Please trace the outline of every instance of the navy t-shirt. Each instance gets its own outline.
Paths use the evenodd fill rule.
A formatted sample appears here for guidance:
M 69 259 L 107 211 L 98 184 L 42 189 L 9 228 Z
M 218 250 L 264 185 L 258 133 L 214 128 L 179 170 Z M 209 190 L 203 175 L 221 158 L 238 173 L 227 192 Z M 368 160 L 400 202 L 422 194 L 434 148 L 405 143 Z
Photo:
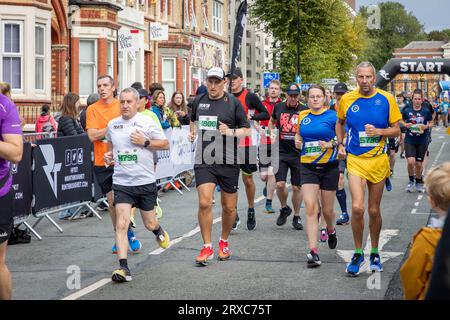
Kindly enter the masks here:
M 430 121 L 432 120 L 432 116 L 431 112 L 427 109 L 423 107 L 419 110 L 414 110 L 413 107 L 408 107 L 403 110 L 402 114 L 403 120 L 407 123 L 413 124 L 413 126 L 407 129 L 405 137 L 405 142 L 411 144 L 426 144 L 428 135 L 429 129 L 427 129 L 422 133 L 419 132 L 417 125 L 422 124 L 426 125 Z

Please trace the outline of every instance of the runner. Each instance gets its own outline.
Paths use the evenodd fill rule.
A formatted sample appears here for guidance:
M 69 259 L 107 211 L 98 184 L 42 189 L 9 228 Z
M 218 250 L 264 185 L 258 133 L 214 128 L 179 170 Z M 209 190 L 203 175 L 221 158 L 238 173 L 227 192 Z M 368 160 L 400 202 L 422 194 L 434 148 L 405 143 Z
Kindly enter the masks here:
M 288 216 L 292 213 L 292 209 L 287 205 L 288 191 L 286 184 L 288 171 L 290 171 L 292 188 L 292 202 L 294 210 L 293 227 L 297 230 L 302 230 L 303 227 L 300 216 L 300 206 L 302 201 L 301 188 L 300 165 L 300 152 L 295 145 L 295 135 L 297 131 L 299 112 L 309 108 L 300 105 L 298 98 L 301 92 L 299 87 L 294 82 L 287 86 L 286 93 L 287 101 L 276 104 L 274 108 L 269 126 L 271 131 L 272 144 L 274 144 L 276 137 L 274 129 L 275 125 L 279 132 L 278 136 L 279 150 L 279 164 L 275 174 L 275 178 L 277 183 L 277 193 L 281 206 L 280 214 L 276 222 L 279 227 L 285 224 Z
M 447 128 L 448 124 L 448 115 L 449 103 L 449 99 L 448 97 L 444 97 L 443 101 L 440 105 L 440 109 L 441 119 L 444 127 Z
M 106 138 L 108 142 L 108 150 L 104 155 L 105 165 L 114 166 L 113 182 L 114 200 L 116 215 L 116 242 L 120 267 L 112 273 L 112 280 L 116 282 L 123 282 L 132 280 L 130 271 L 127 262 L 128 243 L 126 239 L 129 228 L 132 207 L 139 208 L 144 226 L 155 234 L 156 240 L 161 248 L 167 248 L 170 244 L 169 234 L 160 226 L 156 217 L 155 207 L 157 202 L 157 189 L 153 161 L 153 155 L 156 150 L 169 150 L 169 142 L 160 127 L 146 116 L 138 112 L 139 94 L 133 87 L 122 90 L 119 97 L 121 112 L 121 116 L 110 121 L 107 128 Z
M 10 173 L 10 162 L 17 163 L 22 159 L 23 145 L 21 123 L 17 109 L 13 102 L 9 98 L 0 93 L 0 300 L 7 300 L 11 299 L 12 293 L 12 279 L 11 274 L 6 264 L 6 257 L 8 240 L 14 226 L 13 217 L 14 192 L 12 186 L 12 177 Z
M 244 138 L 240 140 L 238 150 L 240 158 L 240 168 L 242 172 L 242 179 L 244 183 L 247 197 L 248 205 L 247 230 L 253 230 L 256 228 L 256 223 L 254 205 L 255 192 L 256 188 L 253 178 L 253 173 L 258 170 L 256 157 L 257 153 L 257 145 L 256 136 L 252 136 Z M 270 116 L 266 109 L 257 95 L 243 88 L 243 75 L 240 68 L 236 68 L 232 75 L 230 72 L 227 76 L 231 82 L 231 91 L 233 94 L 239 101 L 243 107 L 252 127 L 254 128 L 253 122 L 264 120 L 269 120 Z M 233 229 L 235 230 L 240 222 L 237 214 Z
M 351 262 L 347 265 L 346 272 L 351 275 L 355 276 L 359 274 L 360 266 L 364 261 L 364 254 L 362 250 L 364 226 L 364 202 L 366 185 L 368 189 L 368 201 L 369 225 L 371 241 L 370 270 L 375 271 L 383 271 L 382 265 L 378 249 L 378 245 L 382 222 L 380 206 L 385 180 L 389 175 L 389 162 L 386 152 L 386 137 L 395 137 L 401 133 L 397 122 L 402 119 L 400 112 L 393 96 L 386 92 L 375 87 L 376 71 L 372 64 L 368 62 L 363 62 L 356 68 L 356 79 L 359 88 L 344 95 L 340 101 L 336 129 L 339 145 L 339 156 L 342 160 L 347 154 L 347 169 L 349 173 L 349 184 L 352 196 L 352 211 L 351 222 L 355 246 L 355 251 Z M 345 147 L 343 143 L 346 122 L 348 126 L 348 138 Z
M 115 233 L 116 223 L 116 216 L 114 206 L 114 195 L 112 189 L 113 179 L 112 179 L 114 171 L 113 167 L 105 166 L 104 155 L 107 151 L 107 142 L 105 137 L 107 132 L 107 128 L 108 122 L 120 116 L 120 104 L 118 100 L 114 98 L 115 87 L 113 78 L 106 75 L 98 77 L 97 83 L 97 87 L 100 98 L 97 102 L 89 106 L 86 112 L 86 128 L 88 136 L 94 147 L 94 172 L 98 183 L 103 194 L 107 196 L 109 207 L 109 211 Z M 139 252 L 142 246 L 139 240 L 137 240 L 130 223 L 128 234 L 129 245 L 132 251 Z M 117 253 L 117 248 L 115 243 L 112 248 L 112 253 Z
M 402 92 L 396 96 L 398 105 L 401 113 L 405 107 L 407 107 L 411 106 L 405 92 Z M 404 141 L 406 130 L 406 128 L 400 124 L 401 133 L 399 142 L 400 148 L 400 156 L 402 159 L 405 158 L 405 150 Z
M 226 81 L 224 72 L 221 68 L 213 67 L 207 72 L 207 82 L 208 92 L 197 96 L 192 106 L 190 129 L 190 138 L 193 143 L 198 133 L 195 165 L 194 169 L 199 201 L 198 219 L 204 245 L 196 259 L 196 264 L 205 266 L 213 257 L 214 253 L 211 242 L 211 233 L 213 216 L 212 207 L 213 195 L 217 184 L 221 189 L 222 219 L 222 231 L 219 243 L 219 260 L 228 260 L 230 256 L 228 237 L 236 217 L 237 193 L 239 181 L 239 167 L 237 159 L 237 139 L 250 135 L 250 125 L 242 105 L 233 95 L 224 92 Z
M 276 187 L 276 181 L 270 161 L 271 155 L 271 144 L 269 124 L 269 120 L 263 120 L 258 123 L 254 122 L 255 127 L 260 130 L 261 140 L 259 147 L 259 167 L 261 178 L 261 180 L 266 183 L 262 194 L 266 197 L 265 212 L 269 214 L 275 213 L 272 204 L 273 197 Z M 263 102 L 263 104 L 271 116 L 273 111 L 274 106 L 282 101 L 280 97 L 281 87 L 280 81 L 276 80 L 272 80 L 269 85 L 268 91 L 269 95 Z
M 307 268 L 319 267 L 321 263 L 318 253 L 318 242 L 317 235 L 319 227 L 317 216 L 318 209 L 317 204 L 320 199 L 322 217 L 326 222 L 329 249 L 335 249 L 337 245 L 337 239 L 335 225 L 334 200 L 339 180 L 339 164 L 337 160 L 337 146 L 335 128 L 337 119 L 336 112 L 328 109 L 326 102 L 326 90 L 321 86 L 313 84 L 307 92 L 309 110 L 300 113 L 298 131 L 295 137 L 296 148 L 301 148 L 301 182 L 303 198 L 306 206 L 306 228 L 310 251 L 307 255 Z
M 341 214 L 336 222 L 337 225 L 344 225 L 348 224 L 350 219 L 347 208 L 347 197 L 345 187 L 345 177 L 344 177 L 346 166 L 346 159 L 342 160 L 339 160 L 339 176 L 338 189 L 336 193 L 336 197 L 339 203 L 341 210 Z M 344 83 L 339 83 L 334 86 L 334 92 L 336 101 L 334 105 L 330 109 L 337 112 L 340 101 L 343 95 L 348 92 L 348 86 Z M 321 237 L 325 238 L 326 233 L 321 230 Z M 344 142 L 345 144 L 345 137 Z
M 422 105 L 423 101 L 422 90 L 415 90 L 413 96 L 413 106 L 403 110 L 402 115 L 403 120 L 401 122 L 407 129 L 405 141 L 405 145 L 408 169 L 409 182 L 406 188 L 407 193 L 416 191 L 421 193 L 425 192 L 422 175 L 423 171 L 422 165 L 427 151 L 429 140 L 429 130 L 432 126 L 432 115 L 429 110 Z

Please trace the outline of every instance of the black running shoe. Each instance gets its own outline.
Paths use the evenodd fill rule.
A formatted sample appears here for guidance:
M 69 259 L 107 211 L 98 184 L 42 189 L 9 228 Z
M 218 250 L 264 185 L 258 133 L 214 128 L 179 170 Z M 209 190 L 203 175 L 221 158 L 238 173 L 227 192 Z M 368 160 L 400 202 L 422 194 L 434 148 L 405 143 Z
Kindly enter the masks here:
M 294 228 L 294 229 L 299 230 L 303 230 L 303 226 L 301 221 L 301 217 L 299 216 L 294 216 L 293 219 L 292 224 Z
M 336 228 L 332 234 L 328 233 L 328 245 L 330 249 L 335 249 L 337 245 L 338 242 L 336 232 Z
M 284 225 L 286 223 L 287 219 L 288 216 L 292 213 L 292 209 L 288 206 L 287 206 L 284 208 L 280 209 L 280 214 L 276 222 L 277 225 L 280 226 Z
M 255 211 L 253 208 L 249 208 L 248 211 L 247 228 L 250 232 L 251 231 L 256 229 L 256 226 Z
M 310 268 L 315 268 L 320 266 L 321 265 L 321 261 L 318 255 L 312 251 L 309 251 L 311 252 L 307 254 L 307 267 Z
M 240 219 L 237 213 L 236 218 L 236 219 L 232 227 L 232 230 L 237 230 L 237 228 L 240 223 Z

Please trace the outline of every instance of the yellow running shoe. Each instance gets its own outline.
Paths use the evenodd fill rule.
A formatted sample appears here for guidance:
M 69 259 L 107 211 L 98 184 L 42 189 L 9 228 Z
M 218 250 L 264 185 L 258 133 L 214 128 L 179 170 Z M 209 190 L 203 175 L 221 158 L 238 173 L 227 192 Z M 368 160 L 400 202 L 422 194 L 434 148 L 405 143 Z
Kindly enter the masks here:
M 160 206 L 158 204 L 156 207 L 155 205 L 156 215 L 157 219 L 160 220 L 162 218 L 163 214 L 163 212 Z
M 131 274 L 129 270 L 123 268 L 119 268 L 112 273 L 112 281 L 117 282 L 127 282 L 132 281 L 132 279 Z
M 130 220 L 132 228 L 136 228 L 136 224 L 134 215 L 131 215 Z
M 170 246 L 170 241 L 169 234 L 164 230 L 163 229 L 163 234 L 156 238 L 156 240 L 161 248 L 166 249 Z

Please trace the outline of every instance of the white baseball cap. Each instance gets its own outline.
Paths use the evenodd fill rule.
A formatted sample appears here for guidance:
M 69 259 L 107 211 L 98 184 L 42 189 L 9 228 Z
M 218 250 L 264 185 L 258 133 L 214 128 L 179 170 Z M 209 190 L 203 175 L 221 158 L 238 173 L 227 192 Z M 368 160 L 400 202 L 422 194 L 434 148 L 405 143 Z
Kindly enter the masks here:
M 212 67 L 212 68 L 208 70 L 207 74 L 207 78 L 211 78 L 213 77 L 217 78 L 221 80 L 224 80 L 225 78 L 225 73 L 223 69 L 219 67 Z

